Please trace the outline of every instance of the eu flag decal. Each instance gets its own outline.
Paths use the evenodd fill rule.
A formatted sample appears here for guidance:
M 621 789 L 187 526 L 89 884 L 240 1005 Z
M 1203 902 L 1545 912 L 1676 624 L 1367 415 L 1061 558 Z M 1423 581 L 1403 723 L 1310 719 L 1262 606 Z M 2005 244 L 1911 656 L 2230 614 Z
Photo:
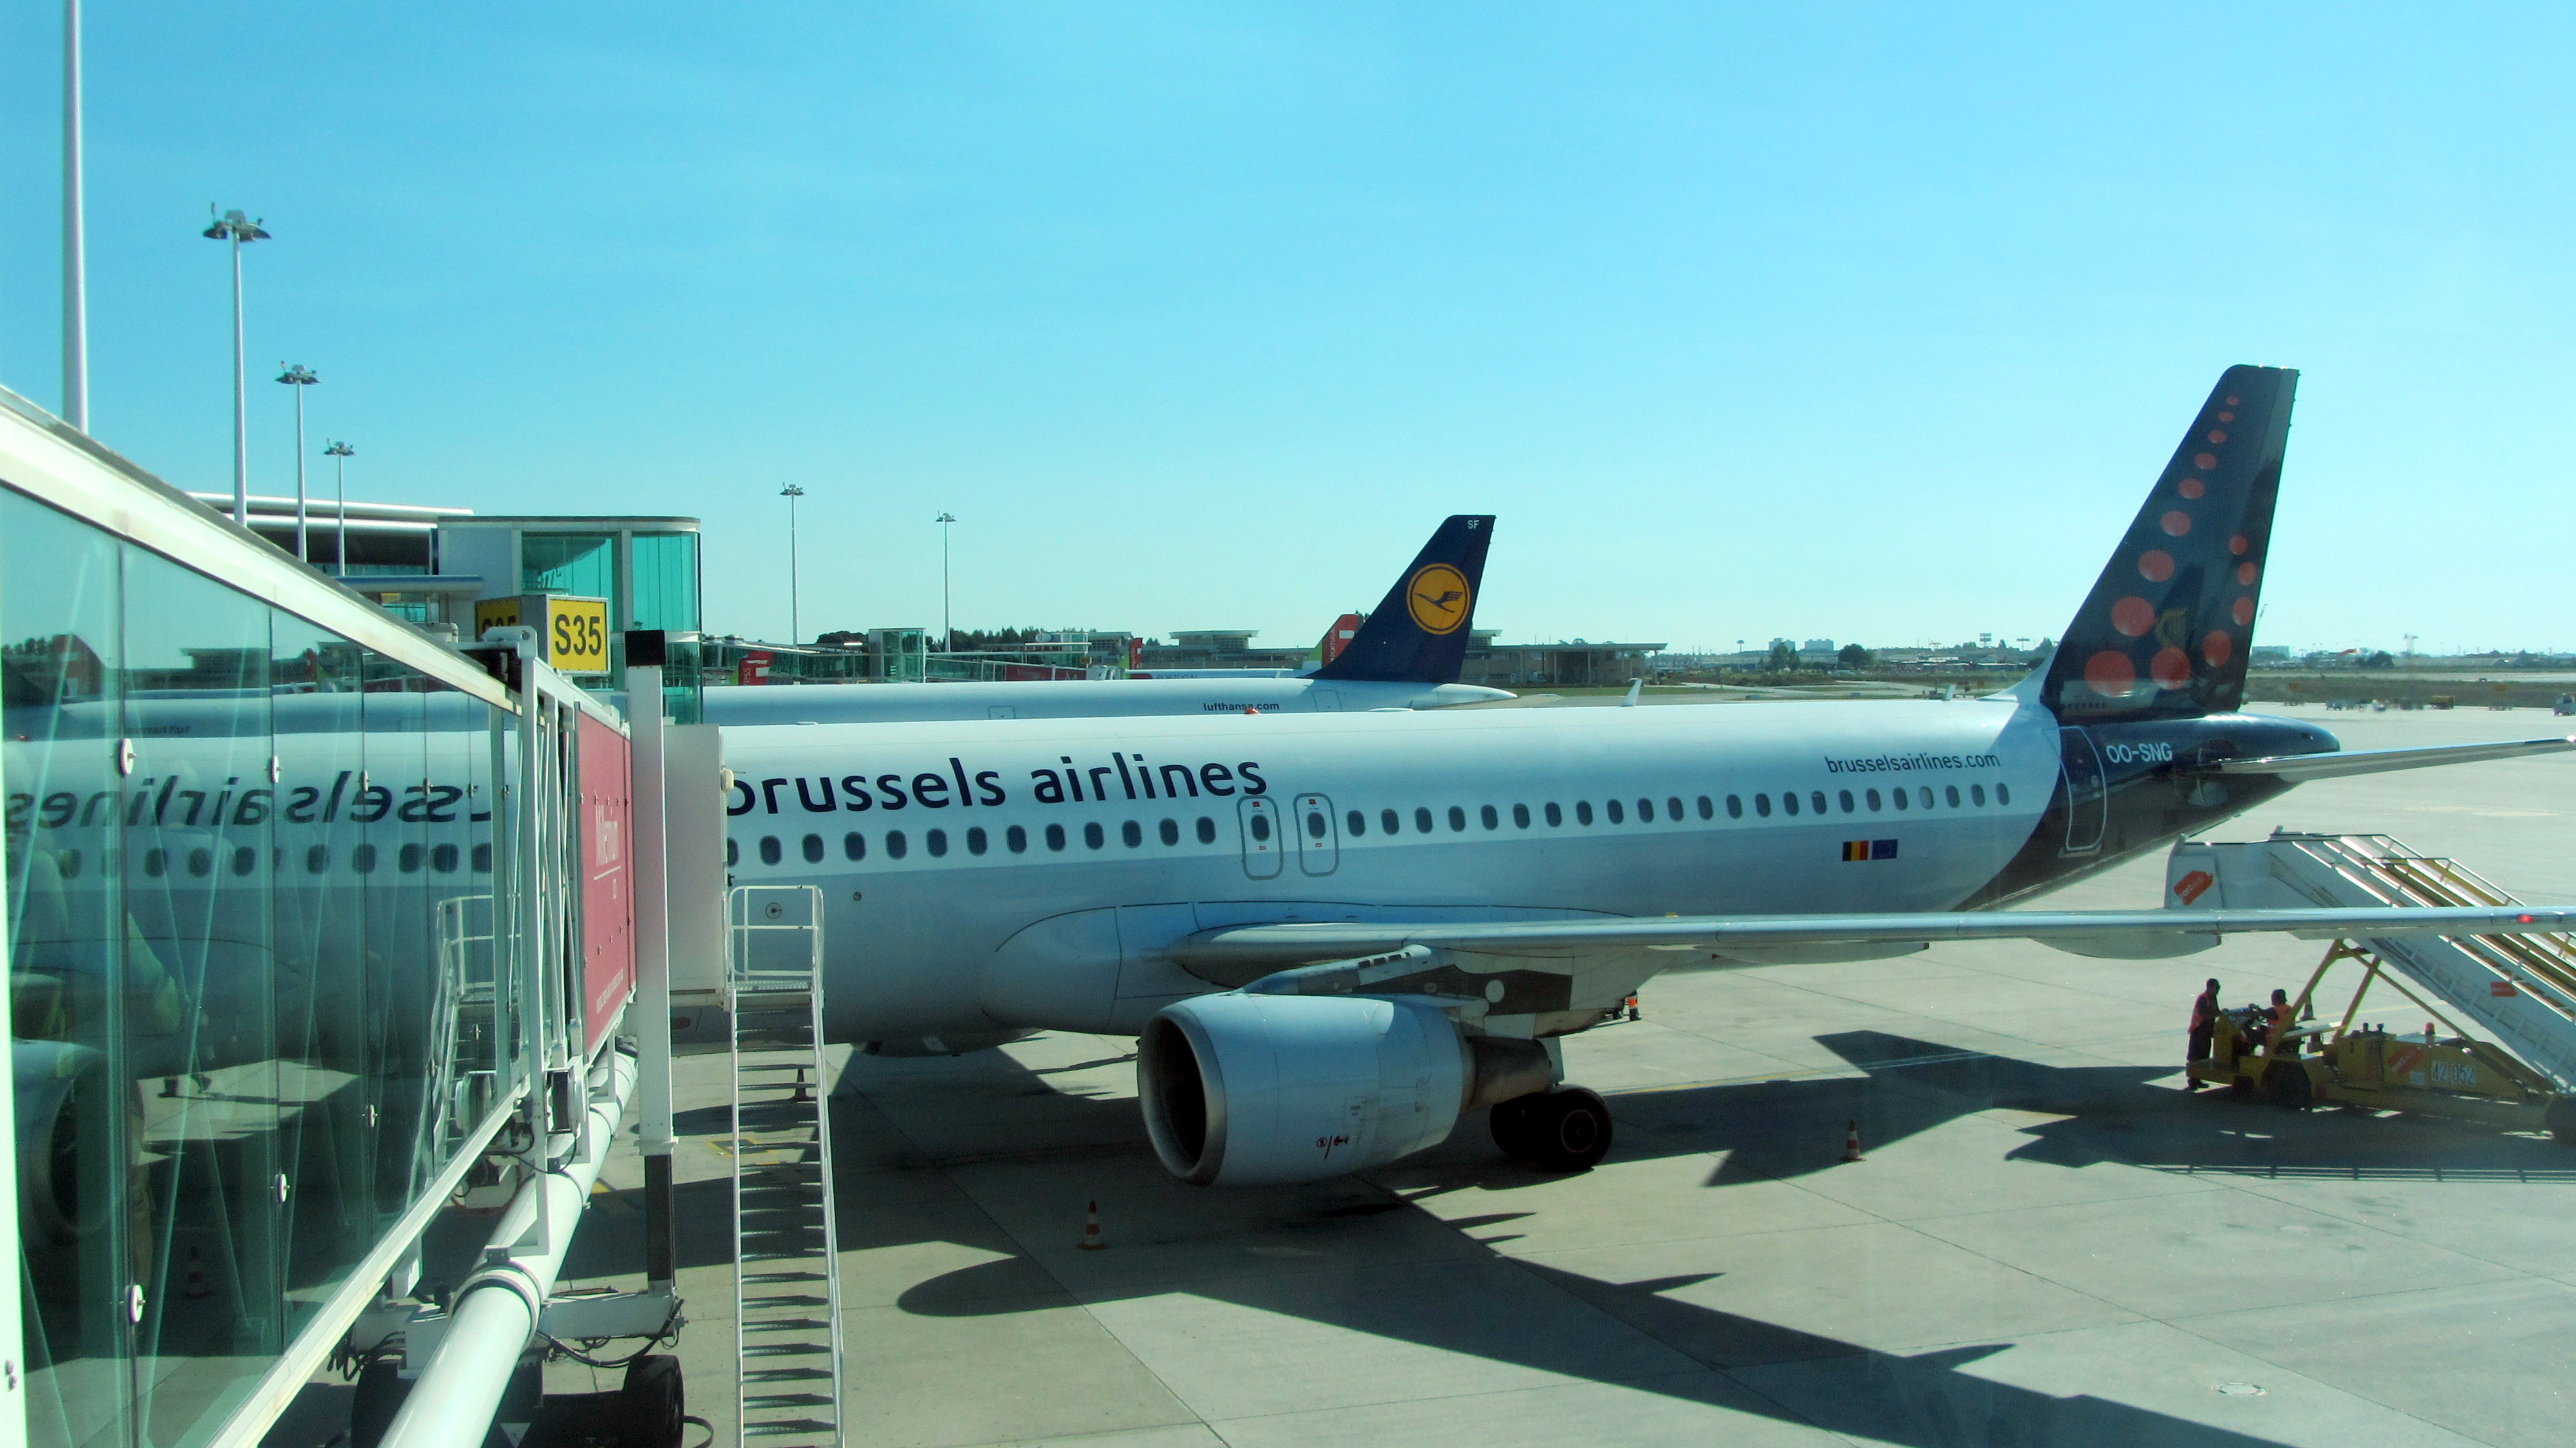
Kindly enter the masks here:
M 1871 841 L 1871 858 L 1879 860 L 1887 860 L 1896 858 L 1898 851 L 1898 840 L 1891 838 Z

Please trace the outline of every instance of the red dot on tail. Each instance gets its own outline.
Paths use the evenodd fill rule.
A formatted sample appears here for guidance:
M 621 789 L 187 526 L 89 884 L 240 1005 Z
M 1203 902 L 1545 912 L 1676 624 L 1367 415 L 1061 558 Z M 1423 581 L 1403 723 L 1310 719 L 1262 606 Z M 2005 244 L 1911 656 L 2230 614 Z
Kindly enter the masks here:
M 2222 631 L 2213 631 L 2205 637 L 2202 647 L 2203 656 L 2212 667 L 2223 666 L 2232 656 L 2234 644 L 2231 636 Z
M 2185 499 L 2198 499 L 2206 493 L 2205 484 L 2199 478 L 2185 477 L 2178 486 L 2178 490 Z
M 2195 465 L 2202 470 L 2210 470 L 2216 466 L 2217 460 L 2214 454 L 2203 452 L 2196 455 L 2194 459 Z
M 2136 684 L 2136 675 L 2133 663 L 2127 656 L 2115 651 L 2106 650 L 2095 653 L 2087 662 L 2084 675 L 2087 685 L 2103 696 L 2116 698 L 2126 695 Z
M 2189 533 L 2191 526 L 2191 518 L 2181 511 L 2167 511 L 2160 520 L 2160 526 L 2169 536 L 2180 537 Z
M 2225 399 L 2225 406 L 2232 408 L 2239 404 L 2240 399 L 2235 396 L 2230 396 Z
M 2118 600 L 2111 609 L 2111 619 L 2114 626 L 2120 633 L 2132 638 L 2143 636 L 2155 625 L 2155 612 L 2153 606 L 2143 598 L 2131 596 Z
M 2251 626 L 2255 607 L 2253 599 L 2249 596 L 2240 596 L 2231 607 L 2231 617 L 2240 626 Z
M 2233 422 L 2233 412 L 2222 411 L 2216 415 L 2217 421 L 2224 423 Z
M 2139 558 L 2138 569 L 2141 575 L 2150 582 L 2162 583 L 2171 578 L 2175 569 L 2174 559 L 2163 550 L 2148 550 Z
M 2208 442 L 2212 444 L 2223 444 L 2227 439 L 2227 435 L 2224 431 L 2212 429 L 2206 436 Z
M 2249 561 L 2239 564 L 2236 570 L 2237 581 L 2244 586 L 2252 586 L 2259 574 L 2255 564 Z
M 2181 649 L 2168 647 L 2159 651 L 2150 665 L 2150 675 L 2160 689 L 2178 690 L 2188 686 L 2191 676 L 2191 664 L 2188 656 Z
M 2230 553 L 2241 556 L 2246 553 L 2250 545 L 2248 540 L 2245 536 L 2240 534 L 2231 538 L 2229 545 Z

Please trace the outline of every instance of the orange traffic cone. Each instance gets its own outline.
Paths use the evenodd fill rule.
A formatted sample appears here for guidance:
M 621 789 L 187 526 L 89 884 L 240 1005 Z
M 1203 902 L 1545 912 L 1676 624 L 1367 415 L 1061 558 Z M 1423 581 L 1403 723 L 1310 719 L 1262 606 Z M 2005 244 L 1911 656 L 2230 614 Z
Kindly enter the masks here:
M 1625 1000 L 1626 1019 L 1631 1022 L 1638 1022 L 1641 1018 L 1639 1008 L 1638 997 L 1630 994 Z
M 1106 1246 L 1101 1230 L 1096 1199 L 1088 1204 L 1083 1235 L 1077 1245 L 1080 1250 L 1091 1251 L 1103 1250 Z
M 1844 1162 L 1861 1162 L 1864 1158 L 1861 1151 L 1856 1119 L 1848 1121 L 1846 1142 L 1840 1160 Z
M 203 1300 L 212 1297 L 212 1291 L 207 1282 L 200 1251 L 193 1246 L 189 1249 L 188 1265 L 183 1288 L 183 1297 L 187 1300 Z

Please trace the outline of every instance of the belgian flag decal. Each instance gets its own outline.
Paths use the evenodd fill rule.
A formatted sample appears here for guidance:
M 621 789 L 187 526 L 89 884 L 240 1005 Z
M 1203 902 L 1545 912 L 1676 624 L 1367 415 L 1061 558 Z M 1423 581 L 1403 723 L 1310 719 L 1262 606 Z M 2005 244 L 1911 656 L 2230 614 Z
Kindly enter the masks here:
M 1842 859 L 1846 862 L 1863 862 L 1873 860 L 1887 860 L 1896 858 L 1898 842 L 1894 839 L 1844 841 L 1842 845 Z

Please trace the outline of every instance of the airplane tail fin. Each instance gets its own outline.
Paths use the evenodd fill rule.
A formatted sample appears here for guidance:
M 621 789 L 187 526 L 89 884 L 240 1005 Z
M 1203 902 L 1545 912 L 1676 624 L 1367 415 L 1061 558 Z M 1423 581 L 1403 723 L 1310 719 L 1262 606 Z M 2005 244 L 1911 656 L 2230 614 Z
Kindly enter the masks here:
M 1442 684 L 1458 682 L 1494 520 L 1492 515 L 1454 515 L 1439 528 L 1345 647 L 1311 676 L 1324 679 Z
M 2064 635 L 2042 681 L 2039 699 L 2067 723 L 2201 715 L 2240 708 L 2298 373 L 2290 369 L 2237 366 L 2225 371 Z

